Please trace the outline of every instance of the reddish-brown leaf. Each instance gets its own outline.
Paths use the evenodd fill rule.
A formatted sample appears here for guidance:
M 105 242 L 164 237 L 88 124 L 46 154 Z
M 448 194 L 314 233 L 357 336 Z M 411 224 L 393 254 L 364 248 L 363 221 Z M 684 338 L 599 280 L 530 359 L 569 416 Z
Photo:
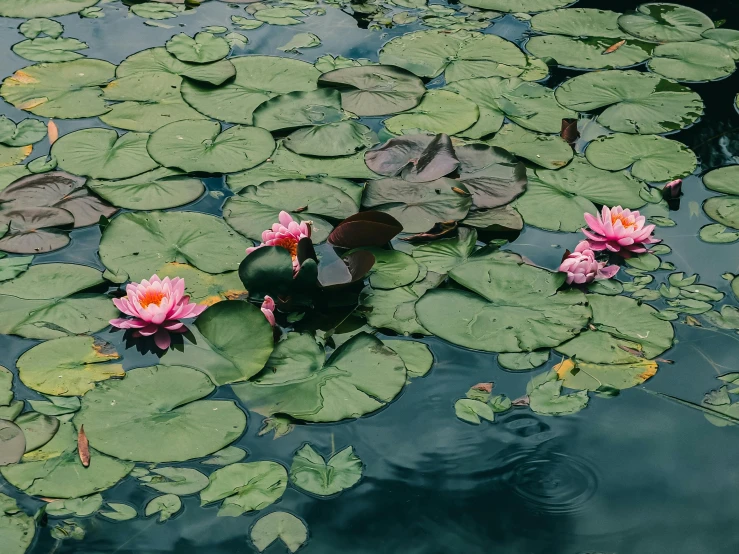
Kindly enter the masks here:
M 609 54 L 614 52 L 616 51 L 626 43 L 626 40 L 622 40 L 607 48 L 603 53 L 603 55 Z
M 530 400 L 528 396 L 529 395 L 526 395 L 512 401 L 512 406 L 526 407 L 529 406 Z
M 84 426 L 82 425 L 79 430 L 78 437 L 78 451 L 81 462 L 84 467 L 89 467 L 90 463 L 90 459 L 89 444 L 88 440 L 84 432 Z
M 473 386 L 472 389 L 488 393 L 491 393 L 494 386 L 494 383 L 490 382 L 486 383 L 479 383 Z
M 576 143 L 580 136 L 578 128 L 578 119 L 566 119 L 562 119 L 560 136 L 566 142 L 572 146 Z

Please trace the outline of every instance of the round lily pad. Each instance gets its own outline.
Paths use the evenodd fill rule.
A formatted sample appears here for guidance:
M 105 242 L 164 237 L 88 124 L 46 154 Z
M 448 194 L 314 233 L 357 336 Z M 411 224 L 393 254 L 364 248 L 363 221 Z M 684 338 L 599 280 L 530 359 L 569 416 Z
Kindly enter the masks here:
M 479 119 L 479 110 L 476 104 L 455 93 L 442 90 L 432 90 L 425 95 L 419 105 L 401 114 L 392 117 L 384 121 L 387 130 L 396 135 L 403 134 L 407 131 L 426 131 L 434 134 L 441 133 L 452 135 L 460 132 L 472 126 Z
M 13 52 L 27 60 L 39 62 L 60 62 L 76 60 L 86 56 L 78 52 L 88 48 L 87 44 L 76 39 L 72 38 L 61 38 L 42 37 L 34 39 L 28 39 L 15 44 L 12 48 Z
M 635 12 L 621 15 L 618 21 L 619 26 L 628 33 L 644 40 L 660 43 L 682 41 L 693 41 L 700 40 L 702 32 L 714 28 L 714 23 L 708 16 L 697 10 L 686 6 L 670 3 L 647 3 L 639 6 Z
M 41 121 L 29 118 L 23 120 L 16 124 L 10 119 L 5 116 L 0 116 L 0 144 L 12 147 L 22 147 L 36 143 L 46 137 L 47 133 L 46 125 Z
M 307 443 L 295 453 L 289 473 L 290 480 L 296 487 L 319 496 L 330 496 L 352 487 L 362 478 L 363 466 L 361 459 L 355 455 L 353 447 L 349 446 L 335 454 L 327 461 Z
M 253 526 L 250 533 L 251 540 L 259 552 L 263 552 L 274 542 L 279 539 L 284 543 L 290 552 L 294 553 L 308 540 L 308 532 L 305 523 L 295 516 L 286 512 L 278 511 L 266 515 L 259 519 Z
M 422 325 L 432 333 L 455 344 L 473 349 L 491 352 L 525 352 L 558 345 L 578 335 L 589 319 L 591 314 L 584 295 L 577 290 L 557 291 L 562 282 L 559 274 L 506 258 L 470 261 L 452 270 L 449 275 L 455 282 L 470 290 L 436 289 L 425 293 L 416 304 L 418 318 Z
M 26 440 L 22 429 L 12 422 L 4 419 L 0 419 L 0 466 L 5 466 L 17 463 L 22 457 L 26 449 Z
M 4 547 L 8 554 L 24 554 L 30 546 L 35 535 L 35 523 L 33 518 L 20 510 L 17 505 L 14 499 L 4 494 L 0 493 L 0 534 L 4 540 Z
M 252 411 L 264 415 L 282 413 L 301 420 L 313 422 L 332 422 L 350 418 L 357 418 L 380 409 L 399 394 L 406 381 L 406 370 L 401 358 L 378 339 L 365 333 L 360 333 L 345 343 L 333 353 L 321 368 L 311 371 L 308 376 L 298 380 L 293 380 L 294 368 L 281 372 L 279 367 L 266 383 L 260 384 L 258 375 L 254 380 L 232 386 L 235 393 Z
M 6 17 L 29 18 L 54 17 L 78 12 L 88 7 L 95 5 L 99 0 L 4 0 L 0 8 L 0 16 Z
M 13 279 L 0 283 L 0 311 L 4 314 L 0 321 L 0 333 L 44 340 L 79 334 L 92 333 L 107 327 L 108 321 L 118 314 L 109 297 L 96 293 L 81 292 L 104 282 L 102 275 L 97 269 L 73 264 L 49 263 L 31 266 L 28 270 Z
M 703 203 L 703 209 L 710 218 L 728 227 L 739 229 L 739 196 L 722 196 L 710 198 Z
M 317 125 L 296 130 L 283 140 L 283 146 L 289 150 L 298 154 L 309 156 L 326 157 L 348 156 L 373 145 L 377 142 L 377 136 L 370 128 L 355 121 L 348 120 L 322 125 Z
M 598 117 L 599 123 L 616 132 L 646 134 L 658 134 L 675 131 L 690 126 L 702 116 L 705 107 L 699 95 L 688 88 L 658 76 L 630 70 L 624 71 L 614 70 L 590 73 L 578 76 L 563 83 L 555 92 L 557 100 L 566 107 L 582 112 L 606 108 Z
M 717 192 L 739 196 L 739 165 L 727 166 L 710 171 L 703 176 L 703 182 L 707 188 Z
M 267 159 L 274 150 L 276 144 L 268 131 L 259 127 L 233 126 L 221 132 L 221 123 L 203 120 L 183 120 L 166 125 L 152 134 L 147 146 L 149 153 L 157 162 L 164 166 L 181 169 L 187 172 L 230 173 L 244 170 L 255 166 Z
M 0 472 L 7 481 L 28 495 L 62 499 L 82 497 L 106 490 L 114 486 L 133 469 L 135 464 L 106 456 L 90 447 L 90 462 L 88 467 L 83 467 L 78 451 L 77 432 L 70 421 L 61 424 L 54 438 L 44 446 L 25 455 L 21 463 L 1 468 Z
M 572 160 L 574 153 L 570 145 L 557 135 L 544 135 L 532 132 L 512 123 L 505 123 L 492 139 L 485 141 L 489 145 L 503 148 L 517 156 L 547 169 L 557 169 L 565 166 Z
M 116 79 L 133 76 L 146 77 L 167 75 L 186 77 L 191 80 L 216 86 L 218 86 L 235 76 L 236 70 L 233 64 L 228 59 L 206 64 L 198 64 L 182 62 L 166 51 L 165 47 L 157 47 L 148 49 L 135 53 L 124 60 L 118 67 L 116 71 Z
M 607 69 L 629 67 L 639 64 L 649 59 L 654 45 L 636 40 L 628 40 L 609 53 L 605 53 L 609 48 L 616 47 L 621 41 L 617 38 L 589 37 L 574 37 L 558 35 L 532 37 L 526 44 L 527 51 L 536 56 L 546 59 L 552 59 L 561 66 L 583 69 Z
M 372 116 L 387 115 L 404 111 L 417 106 L 426 91 L 423 81 L 407 70 L 389 65 L 371 65 L 366 66 L 341 68 L 322 74 L 318 81 L 318 86 L 329 87 L 340 91 L 342 108 L 359 116 Z
M 623 38 L 624 32 L 618 25 L 618 20 L 620 13 L 608 10 L 585 8 L 567 8 L 548 11 L 535 15 L 530 22 L 531 28 L 536 31 L 552 35 L 562 35 L 574 37 L 585 37 L 583 36 L 610 38 Z
M 202 506 L 223 500 L 221 507 L 218 512 L 219 516 L 229 516 L 236 517 L 246 512 L 260 510 L 272 504 L 281 498 L 286 488 L 288 480 L 286 469 L 280 464 L 270 461 L 260 461 L 247 463 L 236 463 L 217 470 L 210 475 L 210 483 L 200 494 Z
M 0 87 L 0 96 L 17 108 L 28 111 L 40 116 L 65 119 L 97 116 L 106 113 L 109 109 L 103 100 L 101 86 L 114 78 L 115 66 L 107 61 L 92 59 L 84 59 L 67 62 L 42 63 L 19 69 L 11 76 L 5 79 Z
M 471 77 L 499 75 L 504 77 L 521 75 L 529 64 L 524 54 L 515 44 L 495 35 L 458 31 L 452 32 L 436 30 L 412 32 L 395 38 L 384 45 L 379 55 L 381 64 L 399 66 L 421 77 L 435 77 L 444 72 L 447 82 Z
M 122 378 L 125 374 L 120 363 L 108 363 L 119 359 L 119 355 L 110 344 L 90 336 L 74 336 L 60 338 L 41 343 L 27 351 L 19 359 L 17 364 L 21 381 L 30 388 L 44 394 L 56 396 L 80 396 L 93 389 L 96 382 L 114 378 Z
M 237 231 L 247 237 L 260 241 L 262 232 L 277 222 L 280 211 L 286 211 L 297 221 L 313 221 L 311 238 L 315 242 L 321 242 L 325 240 L 332 228 L 331 224 L 325 221 L 324 217 L 342 220 L 358 211 L 358 206 L 355 200 L 340 188 L 331 184 L 332 181 L 306 180 L 282 180 L 270 182 L 257 186 L 250 186 L 244 189 L 237 195 L 228 199 L 223 208 L 224 219 Z
M 207 32 L 198 32 L 193 38 L 183 33 L 179 33 L 168 40 L 165 46 L 167 51 L 179 60 L 183 62 L 198 63 L 203 64 L 217 61 L 227 56 L 230 52 L 230 47 L 228 43 L 224 38 L 216 36 Z
M 181 461 L 202 457 L 214 453 L 236 440 L 246 428 L 246 416 L 232 401 L 200 400 L 216 388 L 204 373 L 188 367 L 166 366 L 154 366 L 129 370 L 125 379 L 101 384 L 83 397 L 80 411 L 74 416 L 74 424 L 78 427 L 83 425 L 91 446 L 102 452 L 123 460 L 145 461 L 154 463 Z
M 31 39 L 36 38 L 41 35 L 45 35 L 54 38 L 61 36 L 64 30 L 62 24 L 54 20 L 43 18 L 34 18 L 23 22 L 19 27 L 19 31 L 27 38 Z
M 647 189 L 645 184 L 625 173 L 610 172 L 596 168 L 583 158 L 576 156 L 568 166 L 559 170 L 549 170 L 539 169 L 530 171 L 526 191 L 513 205 L 521 214 L 527 224 L 549 230 L 574 232 L 585 226 L 583 213 L 596 213 L 595 203 L 611 206 L 619 205 L 630 208 L 639 208 L 647 202 L 640 195 Z
M 504 12 L 518 13 L 523 12 L 528 13 L 541 12 L 563 7 L 572 3 L 572 0 L 465 0 L 463 3 L 467 5 L 487 10 L 492 10 Z
M 735 60 L 739 60 L 739 30 L 722 28 L 710 29 L 702 33 L 703 40 L 699 42 L 723 47 Z
M 150 171 L 124 180 L 90 180 L 85 184 L 89 189 L 115 206 L 135 210 L 153 210 L 177 207 L 197 200 L 206 191 L 201 179 L 190 177 L 182 172 L 161 167 Z
M 721 79 L 730 75 L 736 70 L 736 64 L 730 52 L 720 45 L 713 45 L 703 41 L 696 42 L 680 42 L 661 44 L 654 49 L 653 58 L 649 60 L 648 65 L 649 69 L 670 79 L 681 81 L 700 82 Z
M 100 259 L 110 272 L 117 275 L 127 275 L 131 280 L 138 281 L 149 278 L 167 262 L 188 263 L 200 270 L 215 274 L 236 270 L 244 257 L 246 248 L 252 243 L 244 239 L 227 226 L 220 217 L 194 212 L 154 212 L 125 213 L 113 219 L 104 232 L 100 245 Z
M 154 169 L 158 164 L 149 155 L 146 148 L 149 134 L 130 132 L 119 136 L 116 131 L 108 129 L 90 128 L 73 132 L 63 136 L 55 142 L 52 148 L 52 155 L 57 159 L 59 167 L 74 174 L 89 176 L 94 178 L 111 179 L 127 178 Z
M 304 92 L 295 92 L 279 95 L 264 102 L 254 110 L 253 119 L 255 125 L 271 131 L 340 121 L 344 117 L 341 108 L 341 98 L 338 91 L 330 89 L 320 89 Z
M 60 423 L 58 418 L 35 412 L 25 412 L 13 421 L 22 430 L 25 437 L 25 452 L 29 452 L 37 449 L 50 441 L 54 436 L 58 430 Z
M 662 182 L 684 177 L 692 173 L 697 165 L 696 155 L 686 146 L 679 142 L 656 135 L 640 135 L 614 134 L 599 139 L 590 143 L 586 151 L 587 160 L 597 168 L 612 171 L 622 170 L 631 167 L 631 174 L 638 179 L 651 182 Z
M 216 88 L 185 81 L 182 86 L 182 95 L 185 101 L 204 115 L 232 123 L 251 124 L 253 111 L 258 106 L 276 95 L 299 91 L 310 91 L 315 89 L 320 72 L 311 64 L 301 61 L 282 57 L 260 56 L 233 57 L 230 61 L 237 70 L 234 80 L 223 86 Z

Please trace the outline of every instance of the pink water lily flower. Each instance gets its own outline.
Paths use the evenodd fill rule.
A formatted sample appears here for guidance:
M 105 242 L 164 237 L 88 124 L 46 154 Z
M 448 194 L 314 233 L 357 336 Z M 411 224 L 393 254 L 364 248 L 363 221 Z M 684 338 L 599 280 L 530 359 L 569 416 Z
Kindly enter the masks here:
M 247 255 L 263 246 L 276 246 L 284 248 L 289 251 L 292 258 L 293 269 L 296 273 L 300 266 L 297 256 L 297 252 L 298 242 L 304 238 L 310 238 L 311 234 L 311 230 L 310 225 L 306 222 L 298 223 L 285 211 L 281 211 L 279 215 L 279 223 L 274 223 L 271 229 L 265 230 L 262 234 L 262 244 L 257 247 L 251 247 L 246 250 Z
M 270 325 L 274 327 L 276 323 L 274 311 L 276 307 L 274 300 L 269 296 L 265 295 L 263 302 L 261 306 L 261 310 L 270 324 Z
M 596 260 L 594 251 L 590 247 L 588 241 L 581 241 L 577 246 L 575 250 L 564 258 L 558 270 L 567 274 L 566 283 L 584 284 L 597 280 L 611 279 L 619 270 L 619 266 L 615 265 L 607 266 L 605 262 L 601 262 Z
M 646 218 L 637 211 L 632 211 L 618 206 L 611 208 L 604 206 L 600 214 L 594 215 L 585 212 L 584 217 L 590 229 L 582 229 L 588 240 L 591 250 L 596 251 L 608 250 L 627 258 L 634 254 L 647 252 L 647 245 L 660 242 L 651 236 L 655 225 L 645 225 Z
M 180 320 L 195 317 L 201 314 L 207 307 L 191 303 L 185 294 L 185 280 L 177 277 L 160 279 L 155 273 L 150 280 L 143 280 L 139 283 L 131 283 L 126 286 L 127 297 L 112 300 L 115 305 L 122 313 L 132 316 L 133 319 L 120 318 L 109 321 L 112 326 L 123 329 L 134 329 L 133 337 L 154 335 L 155 344 L 162 350 L 168 349 L 171 343 L 170 332 L 183 333 L 187 330 Z

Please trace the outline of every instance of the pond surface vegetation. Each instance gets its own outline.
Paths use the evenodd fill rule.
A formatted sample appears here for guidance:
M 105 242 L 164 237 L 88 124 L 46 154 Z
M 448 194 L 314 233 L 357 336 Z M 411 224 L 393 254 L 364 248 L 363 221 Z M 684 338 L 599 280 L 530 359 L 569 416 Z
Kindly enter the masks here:
M 309 553 L 734 554 L 739 548 L 738 512 L 739 328 L 739 7 L 718 1 L 667 3 L 542 0 L 275 0 L 255 1 L 0 0 L 0 222 L 0 538 L 3 554 L 304 552 Z

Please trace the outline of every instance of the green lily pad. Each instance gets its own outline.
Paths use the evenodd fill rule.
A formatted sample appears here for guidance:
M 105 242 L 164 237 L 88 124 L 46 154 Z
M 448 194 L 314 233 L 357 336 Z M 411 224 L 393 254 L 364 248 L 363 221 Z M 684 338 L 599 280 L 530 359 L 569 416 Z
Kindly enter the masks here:
M 166 3 L 159 3 L 155 1 L 151 1 L 140 4 L 135 4 L 130 7 L 130 12 L 140 17 L 156 20 L 170 19 L 185 11 L 185 5 L 173 5 Z
M 466 262 L 475 250 L 478 236 L 475 230 L 460 228 L 456 237 L 437 240 L 414 248 L 412 252 L 412 257 L 429 271 L 444 275 L 456 267 Z
M 180 92 L 182 78 L 178 74 L 163 70 L 158 72 L 141 71 L 127 74 L 112 81 L 103 89 L 105 99 L 116 102 L 109 105 L 110 111 L 100 117 L 103 122 L 112 126 L 140 132 L 152 132 L 171 122 L 189 119 L 205 119 L 203 115 L 196 111 L 183 101 Z M 126 73 L 120 69 L 127 66 L 128 61 L 124 61 L 118 69 L 118 74 Z M 165 59 L 161 62 L 169 61 Z
M 648 63 L 649 69 L 670 79 L 681 81 L 699 82 L 710 81 L 724 78 L 732 74 L 737 68 L 733 57 L 724 47 L 700 42 L 680 42 L 661 44 L 654 49 L 653 56 Z
M 699 42 L 723 47 L 735 60 L 739 60 L 739 31 L 733 29 L 719 28 L 717 29 L 710 29 L 703 32 L 701 36 L 705 38 Z
M 426 91 L 423 82 L 409 71 L 390 65 L 371 65 L 340 68 L 321 74 L 317 85 L 337 89 L 341 94 L 341 104 L 343 109 L 360 116 L 370 116 L 387 115 L 404 111 L 417 106 Z
M 243 450 L 237 447 L 229 446 L 217 452 L 211 457 L 201 462 L 202 464 L 211 465 L 227 466 L 240 461 L 246 457 L 247 453 Z
M 434 358 L 432 353 L 428 346 L 424 343 L 411 340 L 384 340 L 383 343 L 397 353 L 402 359 L 406 367 L 408 379 L 425 376 L 429 372 L 433 364 Z
M 79 12 L 88 7 L 95 5 L 100 0 L 6 0 L 0 8 L 0 16 L 7 17 L 30 18 L 53 17 Z
M 568 415 L 578 412 L 587 406 L 589 398 L 586 390 L 571 394 L 564 395 L 560 393 L 564 382 L 559 380 L 555 370 L 535 377 L 527 386 L 527 391 L 532 411 L 541 415 L 553 416 Z
M 629 67 L 639 64 L 649 59 L 654 46 L 650 44 L 636 40 L 628 40 L 615 50 L 606 54 L 607 50 L 620 42 L 618 38 L 605 38 L 597 36 L 589 37 L 574 37 L 558 35 L 532 37 L 526 44 L 527 51 L 536 57 L 553 59 L 560 66 L 571 67 L 581 69 L 607 69 Z
M 108 321 L 119 314 L 108 297 L 101 294 L 81 292 L 104 282 L 101 273 L 93 268 L 72 264 L 51 263 L 32 266 L 16 278 L 0 283 L 0 311 L 4 314 L 0 321 L 0 333 L 44 340 L 79 334 L 92 333 L 107 327 Z
M 401 67 L 420 77 L 435 77 L 444 72 L 447 82 L 481 76 L 495 76 L 510 77 L 521 76 L 529 64 L 525 55 L 515 44 L 495 35 L 463 31 L 452 32 L 436 30 L 414 32 L 397 37 L 385 44 L 380 52 L 379 59 L 382 64 Z
M 260 21 L 273 25 L 290 25 L 299 24 L 303 22 L 299 18 L 305 17 L 305 14 L 298 9 L 290 7 L 272 7 L 260 10 L 255 14 L 255 18 Z
M 500 353 L 497 359 L 499 365 L 506 369 L 516 371 L 529 370 L 539 367 L 548 361 L 550 356 L 550 349 L 543 349 L 543 350 L 521 353 Z
M 394 399 L 401 391 L 406 381 L 406 370 L 401 358 L 378 339 L 365 333 L 359 333 L 336 350 L 321 368 L 311 372 L 310 376 L 297 381 L 293 380 L 294 370 L 287 369 L 271 375 L 268 383 L 260 384 L 258 375 L 255 381 L 233 385 L 234 392 L 252 411 L 266 416 L 278 413 L 288 415 L 296 419 L 312 422 L 332 422 L 350 418 L 357 418 L 379 409 Z
M 110 511 L 102 511 L 98 512 L 99 515 L 114 521 L 125 521 L 136 518 L 138 514 L 136 508 L 133 507 L 126 504 L 109 502 L 107 505 Z
M 107 61 L 92 59 L 82 59 L 68 62 L 42 63 L 30 66 L 17 70 L 12 76 L 5 79 L 0 87 L 0 96 L 18 109 L 29 111 L 40 116 L 65 119 L 97 116 L 106 113 L 109 109 L 103 100 L 101 86 L 114 78 L 115 66 Z
M 102 383 L 83 397 L 81 410 L 74 417 L 75 426 L 84 426 L 90 445 L 107 454 L 126 460 L 158 462 L 183 461 L 212 454 L 236 440 L 246 428 L 246 416 L 232 401 L 200 400 L 216 389 L 206 374 L 188 367 L 154 366 L 129 370 L 123 380 Z
M 35 523 L 32 517 L 21 511 L 18 507 L 14 499 L 4 494 L 0 493 L 0 534 L 4 540 L 4 544 L 7 554 L 24 554 L 30 546 L 35 535 Z
M 0 453 L 0 467 L 14 464 L 21 460 L 26 450 L 26 441 L 23 430 L 12 422 L 4 419 L 0 419 Z
M 236 69 L 236 75 L 234 80 L 223 86 L 215 88 L 187 81 L 182 86 L 182 95 L 185 101 L 194 108 L 205 115 L 228 122 L 244 124 L 252 124 L 252 113 L 261 104 L 279 94 L 301 91 L 311 91 L 317 88 L 316 82 L 320 74 L 314 66 L 305 62 L 287 58 L 254 55 L 234 58 L 230 60 Z
M 115 274 L 127 275 L 132 280 L 138 281 L 149 278 L 164 264 L 169 262 L 188 263 L 200 270 L 215 274 L 236 270 L 245 255 L 245 249 L 252 244 L 237 234 L 219 217 L 193 212 L 154 212 L 125 213 L 114 218 L 104 231 L 99 250 L 101 260 L 108 270 Z
M 530 21 L 531 28 L 536 31 L 552 35 L 562 35 L 574 37 L 581 37 L 588 36 L 592 37 L 623 38 L 624 32 L 618 25 L 618 18 L 622 14 L 608 10 L 585 8 L 567 8 L 548 11 L 535 15 Z
M 92 515 L 101 507 L 103 500 L 101 494 L 96 494 L 91 496 L 79 498 L 55 500 L 46 506 L 46 513 L 51 516 L 56 517 L 66 517 L 70 516 L 79 517 L 86 517 Z
M 703 203 L 703 208 L 708 217 L 721 224 L 735 229 L 739 229 L 739 196 L 722 196 L 710 198 Z
M 541 12 L 551 10 L 565 6 L 572 3 L 571 0 L 465 0 L 464 4 L 486 10 L 492 10 L 504 12 L 519 13 L 523 12 L 528 13 Z
M 432 90 L 425 95 L 418 106 L 401 114 L 392 117 L 384 121 L 387 130 L 396 135 L 403 134 L 407 131 L 426 131 L 434 134 L 441 133 L 452 135 L 460 132 L 472 126 L 479 119 L 479 110 L 476 104 L 455 93 L 442 90 Z
M 37 345 L 24 353 L 17 362 L 20 380 L 30 388 L 44 394 L 59 396 L 80 396 L 93 389 L 96 382 L 107 380 L 113 378 L 121 378 L 125 375 L 121 363 L 108 363 L 120 359 L 119 355 L 110 344 L 90 336 L 74 336 L 55 339 Z
M 258 127 L 232 126 L 221 133 L 221 123 L 202 120 L 183 120 L 166 125 L 153 133 L 147 144 L 148 152 L 160 165 L 181 169 L 187 172 L 228 173 L 246 170 L 265 161 L 275 149 L 275 143 L 269 132 Z
M 247 292 L 244 288 L 236 271 L 227 272 L 215 275 L 203 272 L 188 264 L 173 262 L 169 262 L 156 270 L 156 274 L 162 278 L 167 277 L 181 277 L 185 282 L 185 293 L 190 297 L 190 301 L 200 304 L 211 305 L 227 299 L 238 299 L 246 296 Z
M 313 220 L 312 231 L 312 241 L 321 242 L 327 238 L 332 226 L 322 218 L 327 217 L 342 220 L 358 211 L 358 206 L 354 199 L 338 187 L 322 181 L 289 179 L 270 182 L 257 186 L 250 186 L 244 189 L 237 195 L 228 199 L 224 205 L 223 212 L 225 221 L 237 231 L 247 237 L 260 240 L 263 231 L 271 228 L 278 219 L 280 211 L 287 211 L 297 222 Z
M 224 500 L 217 515 L 224 516 L 237 517 L 247 512 L 260 510 L 272 504 L 281 498 L 287 486 L 288 476 L 284 467 L 279 463 L 268 461 L 260 461 L 248 463 L 236 463 L 217 470 L 210 475 L 210 483 L 200 494 L 201 506 Z
M 53 38 L 57 38 L 62 35 L 64 28 L 62 24 L 54 20 L 43 18 L 34 18 L 23 22 L 19 27 L 19 31 L 28 39 L 33 39 L 43 35 Z
M 703 183 L 707 188 L 716 192 L 739 196 L 739 165 L 723 167 L 710 171 L 703 176 Z
M 512 205 L 522 216 L 527 224 L 549 230 L 573 232 L 585 226 L 583 213 L 596 213 L 595 203 L 611 206 L 620 205 L 626 208 L 639 208 L 646 203 L 639 194 L 646 189 L 646 185 L 625 173 L 616 173 L 598 169 L 581 157 L 576 157 L 568 166 L 558 171 L 539 169 L 530 171 L 526 192 Z
M 204 193 L 205 188 L 201 180 L 190 177 L 182 172 L 161 167 L 150 171 L 124 180 L 89 180 L 85 185 L 92 191 L 115 206 L 135 210 L 157 210 L 171 208 L 187 204 L 196 200 Z
M 266 515 L 259 519 L 254 525 L 251 530 L 250 535 L 252 542 L 259 552 L 262 552 L 278 539 L 282 541 L 291 553 L 295 553 L 308 539 L 308 532 L 305 523 L 295 516 L 286 512 L 277 511 Z
M 34 39 L 28 39 L 15 44 L 12 48 L 12 51 L 19 56 L 30 61 L 43 62 L 61 62 L 77 60 L 86 57 L 77 51 L 89 48 L 87 44 L 76 39 L 72 38 L 61 38 L 41 37 Z
M 734 231 L 729 229 L 725 226 L 720 224 L 710 224 L 700 228 L 699 235 L 700 239 L 709 243 L 722 244 L 731 243 L 739 240 L 739 231 Z
M 472 197 L 460 187 L 460 182 L 453 179 L 443 178 L 424 183 L 412 183 L 398 178 L 387 178 L 369 182 L 365 190 L 363 206 L 371 209 L 388 213 L 401 223 L 405 233 L 417 233 L 429 231 L 436 223 L 464 219 L 472 204 Z
M 207 486 L 209 482 L 208 477 L 199 471 L 191 468 L 169 467 L 151 469 L 152 474 L 138 478 L 145 486 L 166 494 L 174 494 L 180 496 L 192 494 L 199 492 Z
M 47 135 L 46 125 L 41 121 L 33 119 L 25 119 L 16 124 L 11 120 L 5 116 L 0 116 L 0 144 L 12 147 L 20 147 L 30 145 L 41 141 Z
M 324 88 L 305 92 L 301 91 L 278 95 L 264 102 L 255 109 L 253 116 L 254 125 L 273 131 L 311 125 L 339 122 L 343 117 L 341 109 L 341 98 L 338 91 Z
M 376 289 L 391 289 L 407 285 L 415 282 L 419 274 L 420 268 L 417 262 L 409 255 L 396 250 L 388 250 L 380 248 L 362 248 L 375 256 L 375 263 L 369 275 L 369 281 L 371 286 Z
M 578 76 L 562 84 L 555 92 L 557 100 L 566 107 L 582 112 L 607 107 L 598 117 L 598 122 L 615 132 L 646 134 L 659 134 L 678 130 L 691 125 L 703 115 L 704 105 L 699 95 L 688 88 L 665 79 L 657 75 L 633 71 L 617 71 L 613 70 L 590 73 Z
M 493 256 L 487 259 L 468 262 L 452 270 L 449 275 L 454 281 L 472 291 L 453 289 L 438 289 L 427 292 L 415 305 L 420 323 L 432 333 L 449 342 L 469 348 L 491 352 L 525 352 L 558 345 L 576 336 L 586 324 L 591 313 L 583 294 L 575 290 L 556 292 L 562 283 L 561 275 L 501 256 Z
M 572 147 L 558 135 L 544 135 L 532 132 L 512 123 L 505 123 L 492 139 L 486 140 L 487 144 L 505 149 L 517 156 L 547 169 L 558 169 L 567 165 L 573 157 L 574 153 Z
M 694 153 L 682 143 L 656 135 L 641 135 L 613 134 L 589 143 L 586 152 L 587 160 L 597 168 L 612 171 L 617 171 L 631 168 L 631 174 L 638 179 L 651 182 L 665 182 L 690 175 L 697 167 L 697 159 Z
M 313 449 L 310 444 L 306 444 L 295 453 L 289 473 L 290 482 L 298 488 L 319 496 L 328 496 L 337 494 L 356 485 L 362 477 L 363 467 L 361 459 L 354 454 L 353 447 L 349 446 L 335 454 L 327 461 Z
M 152 170 L 159 165 L 148 154 L 146 147 L 149 134 L 129 132 L 119 136 L 115 130 L 92 128 L 77 131 L 65 135 L 55 142 L 52 148 L 52 155 L 57 159 L 59 167 L 74 174 L 106 179 L 126 178 Z
M 317 35 L 310 33 L 297 33 L 285 44 L 279 47 L 278 49 L 285 52 L 292 52 L 299 53 L 299 49 L 304 48 L 313 48 L 321 45 L 321 40 Z
M 29 170 L 27 169 L 25 165 L 5 165 L 0 161 L 0 190 L 2 190 L 19 178 L 30 174 Z M 0 145 L 0 160 L 3 157 L 2 152 L 3 149 Z M 27 147 L 24 151 L 28 151 Z M 27 153 L 23 156 L 26 157 Z
M 482 419 L 489 421 L 494 421 L 494 413 L 491 407 L 486 403 L 479 400 L 471 399 L 460 399 L 456 401 L 454 406 L 456 415 L 459 419 L 476 425 L 480 424 Z
M 58 430 L 60 423 L 57 418 L 34 412 L 25 412 L 15 419 L 14 423 L 22 430 L 25 437 L 25 451 L 26 453 L 37 449 L 49 442 L 54 436 Z
M 168 40 L 165 46 L 167 51 L 179 60 L 183 62 L 196 63 L 202 64 L 214 62 L 226 57 L 230 52 L 230 47 L 228 43 L 224 38 L 216 36 L 207 32 L 198 32 L 193 38 L 183 33 L 179 33 Z
M 91 495 L 111 488 L 127 475 L 133 468 L 135 464 L 106 456 L 90 447 L 90 463 L 88 468 L 83 466 L 78 453 L 77 433 L 71 421 L 61 424 L 54 438 L 44 446 L 25 455 L 20 463 L 0 469 L 3 477 L 11 484 L 29 495 L 66 499 Z
M 563 382 L 565 387 L 580 390 L 590 390 L 595 391 L 603 387 L 611 389 L 622 390 L 643 384 L 647 380 L 657 373 L 657 363 L 650 360 L 639 360 L 634 362 L 619 364 L 597 364 L 584 362 L 577 360 L 565 360 L 556 368 L 559 377 Z
M 697 10 L 689 7 L 670 3 L 647 3 L 639 6 L 635 12 L 620 15 L 618 22 L 619 26 L 628 33 L 644 40 L 660 43 L 682 41 L 696 41 L 701 39 L 701 34 L 705 31 L 714 28 L 714 23 L 708 16 Z
M 136 76 L 143 78 L 158 76 L 163 77 L 167 75 L 184 77 L 197 82 L 218 86 L 235 76 L 236 70 L 233 64 L 228 59 L 206 64 L 198 64 L 183 62 L 172 55 L 163 47 L 156 47 L 137 52 L 124 60 L 115 71 L 117 80 L 127 77 Z M 175 82 L 179 84 L 179 79 Z
M 300 155 L 324 157 L 348 156 L 365 149 L 377 143 L 377 136 L 370 128 L 355 121 L 343 121 L 299 129 L 293 132 L 283 140 L 283 146 L 289 150 Z
M 199 333 L 195 336 L 198 343 L 185 342 L 184 349 L 168 351 L 161 359 L 163 364 L 170 366 L 186 366 L 199 369 L 208 375 L 215 384 L 220 385 L 247 380 L 257 374 L 264 366 L 273 350 L 273 336 L 271 327 L 260 310 L 254 306 L 242 301 L 223 301 L 210 307 L 200 315 L 195 324 Z M 245 336 L 251 337 L 248 341 L 243 341 Z
M 157 520 L 161 523 L 166 521 L 179 512 L 182 508 L 182 501 L 177 495 L 171 494 L 166 494 L 155 498 L 148 502 L 145 508 L 145 516 L 149 517 L 153 515 L 159 514 L 159 519 Z

